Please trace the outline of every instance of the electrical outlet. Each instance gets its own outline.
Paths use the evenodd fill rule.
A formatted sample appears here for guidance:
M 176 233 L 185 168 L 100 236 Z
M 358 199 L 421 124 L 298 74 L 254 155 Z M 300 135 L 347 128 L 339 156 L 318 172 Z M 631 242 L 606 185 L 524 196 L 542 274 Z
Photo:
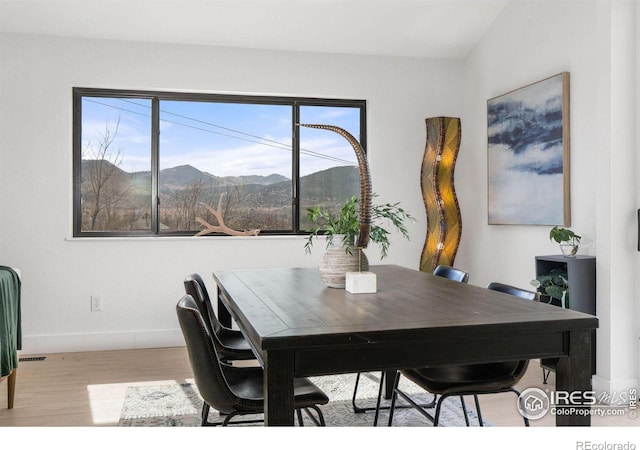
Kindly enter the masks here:
M 91 298 L 91 311 L 95 312 L 102 311 L 103 304 L 101 295 L 93 295 L 89 298 Z

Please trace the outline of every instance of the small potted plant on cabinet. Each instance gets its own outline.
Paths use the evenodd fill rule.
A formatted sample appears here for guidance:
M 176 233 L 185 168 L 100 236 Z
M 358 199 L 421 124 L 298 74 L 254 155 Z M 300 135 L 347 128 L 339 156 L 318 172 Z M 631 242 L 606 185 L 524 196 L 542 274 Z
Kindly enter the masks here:
M 581 236 L 569 229 L 557 226 L 554 226 L 550 231 L 549 236 L 550 240 L 554 241 L 560 244 L 560 246 L 563 256 L 572 257 L 576 255 L 578 251 Z
M 554 303 L 553 299 L 556 299 L 561 307 L 565 308 L 569 308 L 569 289 L 567 273 L 566 271 L 559 269 L 553 269 L 548 274 L 539 276 L 535 279 L 531 281 L 531 285 L 535 287 L 539 293 L 541 302 L 550 303 Z M 544 296 L 549 300 L 545 301 Z

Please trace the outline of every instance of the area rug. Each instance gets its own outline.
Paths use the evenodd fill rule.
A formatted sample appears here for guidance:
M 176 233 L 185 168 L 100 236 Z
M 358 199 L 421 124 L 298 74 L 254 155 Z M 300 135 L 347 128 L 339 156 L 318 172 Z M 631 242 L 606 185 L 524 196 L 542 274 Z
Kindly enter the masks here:
M 127 389 L 119 423 L 120 427 L 187 427 L 200 426 L 200 414 L 202 406 L 202 399 L 194 383 L 177 383 L 164 385 L 134 386 Z M 354 413 L 351 401 L 355 380 L 355 374 L 315 377 L 310 379 L 330 397 L 330 403 L 321 407 L 328 427 L 365 427 L 373 425 L 374 411 L 363 413 Z M 379 379 L 375 374 L 365 373 L 361 378 L 358 394 L 358 406 L 375 406 L 379 383 Z M 447 398 L 443 403 L 440 421 L 440 426 L 465 426 L 464 418 L 459 398 Z M 433 425 L 419 413 L 411 408 L 401 408 L 394 411 L 393 426 L 416 427 Z M 414 393 L 417 398 L 426 403 L 432 399 L 431 395 L 421 392 L 419 388 L 406 380 L 401 380 L 401 389 Z M 471 426 L 478 426 L 478 420 L 475 411 L 467 409 Z M 388 409 L 380 412 L 379 426 L 387 426 Z M 218 414 L 212 409 L 208 421 L 215 421 L 219 419 Z M 305 417 L 305 426 L 313 426 L 312 422 Z M 245 420 L 262 416 L 245 416 Z M 403 404 L 400 399 L 397 404 Z M 485 426 L 491 425 L 485 422 Z

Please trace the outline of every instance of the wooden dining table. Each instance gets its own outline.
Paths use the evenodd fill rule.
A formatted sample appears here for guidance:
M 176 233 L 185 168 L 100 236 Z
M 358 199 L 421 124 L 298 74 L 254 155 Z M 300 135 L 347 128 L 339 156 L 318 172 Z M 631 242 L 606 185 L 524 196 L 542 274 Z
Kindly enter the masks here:
M 325 287 L 316 268 L 296 268 L 214 271 L 213 276 L 218 288 L 218 308 L 225 309 L 249 341 L 264 371 L 265 425 L 294 425 L 293 378 L 366 371 L 392 370 L 419 367 L 557 357 L 556 391 L 582 392 L 591 390 L 591 333 L 598 325 L 598 319 L 594 316 L 533 301 L 523 300 L 510 295 L 469 284 L 456 282 L 420 271 L 393 265 L 380 265 L 369 268 L 377 275 L 377 293 L 352 294 L 343 289 Z M 556 425 L 590 425 L 590 415 L 583 410 L 570 414 L 556 416 Z

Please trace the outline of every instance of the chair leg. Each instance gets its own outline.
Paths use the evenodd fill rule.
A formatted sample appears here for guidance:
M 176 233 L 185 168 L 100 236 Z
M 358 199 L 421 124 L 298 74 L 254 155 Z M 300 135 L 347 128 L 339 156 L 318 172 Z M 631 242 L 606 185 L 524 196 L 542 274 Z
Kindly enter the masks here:
M 439 420 L 441 409 L 442 403 L 447 396 L 448 395 L 442 395 L 438 401 L 437 404 L 433 421 L 433 426 L 438 428 L 439 424 Z
M 401 373 L 398 371 L 396 374 L 393 387 L 391 402 L 389 408 L 388 427 L 392 426 L 393 416 L 396 401 L 397 397 L 397 389 L 399 384 Z
M 301 427 L 305 426 L 304 425 L 304 424 L 302 416 L 301 409 L 300 408 L 296 409 L 296 411 L 297 416 L 299 425 Z
M 313 421 L 316 426 L 326 426 L 324 416 L 320 408 L 316 405 L 311 406 L 303 408 L 305 412 L 309 418 Z M 309 409 L 313 409 L 316 413 L 318 417 L 317 418 L 313 416 L 313 415 L 309 410 Z M 301 415 L 299 417 L 301 420 Z
M 298 420 L 299 426 L 304 426 L 303 416 L 302 415 L 303 409 L 305 413 L 313 423 L 317 426 L 326 426 L 324 419 L 323 413 L 317 405 L 310 406 L 296 409 L 296 412 Z M 316 413 L 318 417 L 317 418 L 311 413 L 310 409 L 313 409 Z
M 543 368 L 543 384 L 547 384 L 547 381 L 550 374 L 550 370 L 546 369 Z
M 361 413 L 365 411 L 366 410 L 356 405 L 356 400 L 357 392 L 361 373 L 359 371 L 356 376 L 355 384 L 353 393 L 352 402 L 354 413 Z
M 380 409 L 387 409 L 384 407 L 380 407 L 381 396 L 382 394 L 382 389 L 384 385 L 384 379 L 385 371 L 381 372 L 379 389 L 379 393 L 376 407 L 368 407 L 358 406 L 356 403 L 357 392 L 359 384 L 361 373 L 359 372 L 357 373 L 356 378 L 352 400 L 352 405 L 354 413 L 363 413 L 367 411 L 375 410 L 377 415 Z
M 379 386 L 377 401 L 375 411 L 373 426 L 376 427 L 378 422 L 379 414 L 381 408 L 381 404 L 382 392 L 384 384 L 385 374 L 386 373 L 382 372 L 380 381 Z
M 518 401 L 522 402 L 523 400 L 524 399 L 520 398 L 521 393 L 516 389 L 515 388 L 511 388 L 510 391 L 516 393 L 514 394 L 518 397 Z M 526 427 L 528 427 L 530 426 L 529 421 L 527 417 L 523 416 L 524 423 Z
M 375 407 L 361 407 L 357 406 L 356 401 L 357 391 L 361 374 L 359 371 L 356 376 L 356 380 L 354 388 L 354 393 L 352 399 L 352 404 L 354 413 L 362 413 L 371 410 L 375 410 L 373 425 L 375 427 L 377 426 L 379 418 L 379 414 L 381 410 L 390 409 L 390 406 L 381 406 L 384 384 L 385 384 L 386 372 L 382 371 L 381 373 L 378 391 L 378 395 Z M 430 403 L 419 405 L 425 408 L 432 408 L 435 406 L 437 397 L 435 394 L 433 399 Z M 394 408 L 412 408 L 412 405 L 398 405 Z
M 201 413 L 201 426 L 206 426 L 208 423 L 208 417 L 210 409 L 210 406 L 205 402 L 203 402 L 203 405 Z
M 221 425 L 224 427 L 228 426 L 229 422 L 230 424 L 231 419 L 238 415 L 242 414 L 237 412 L 232 412 L 225 416 L 225 418 L 222 423 Z
M 476 407 L 477 414 L 478 416 L 479 426 L 482 427 L 484 426 L 482 417 L 481 412 L 478 395 L 476 394 L 474 394 L 474 398 Z
M 8 409 L 12 409 L 14 406 L 15 389 L 16 383 L 17 373 L 17 369 L 15 369 L 9 374 L 8 379 Z
M 465 400 L 464 402 L 464 398 L 461 394 L 460 399 L 462 408 L 465 420 L 466 426 L 468 427 L 470 426 Z

